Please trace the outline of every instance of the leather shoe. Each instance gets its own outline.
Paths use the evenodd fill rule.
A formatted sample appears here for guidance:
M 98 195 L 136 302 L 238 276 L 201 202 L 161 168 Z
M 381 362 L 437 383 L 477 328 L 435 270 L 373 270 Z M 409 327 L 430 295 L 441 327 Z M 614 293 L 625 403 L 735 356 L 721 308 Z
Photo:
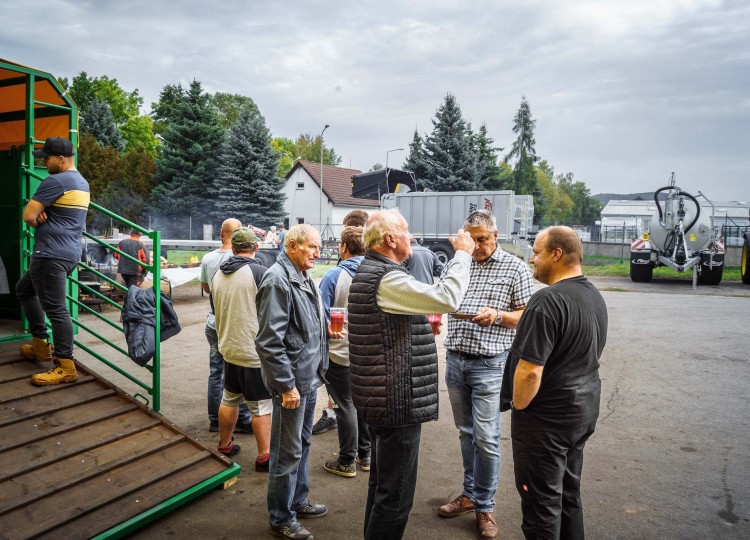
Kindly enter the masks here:
M 472 502 L 469 498 L 462 494 L 452 501 L 438 508 L 438 514 L 442 517 L 449 518 L 456 517 L 474 510 L 474 506 Z
M 499 538 L 499 531 L 493 514 L 489 512 L 477 512 L 476 514 L 478 537 L 481 539 L 489 539 L 494 540 Z

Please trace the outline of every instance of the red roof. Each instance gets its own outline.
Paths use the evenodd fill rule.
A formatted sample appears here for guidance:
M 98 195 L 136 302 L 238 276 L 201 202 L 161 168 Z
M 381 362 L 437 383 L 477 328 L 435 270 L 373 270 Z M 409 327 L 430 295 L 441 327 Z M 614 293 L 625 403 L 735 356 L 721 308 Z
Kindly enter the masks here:
M 328 198 L 332 201 L 334 205 L 343 206 L 370 207 L 379 207 L 379 201 L 370 199 L 354 198 L 352 195 L 352 176 L 362 173 L 360 170 L 337 167 L 323 164 L 322 168 L 323 174 L 323 191 Z M 320 179 L 321 167 L 320 163 L 316 163 L 303 160 L 297 160 L 291 170 L 287 173 L 286 177 L 287 181 L 299 167 L 302 167 L 318 186 L 320 186 Z

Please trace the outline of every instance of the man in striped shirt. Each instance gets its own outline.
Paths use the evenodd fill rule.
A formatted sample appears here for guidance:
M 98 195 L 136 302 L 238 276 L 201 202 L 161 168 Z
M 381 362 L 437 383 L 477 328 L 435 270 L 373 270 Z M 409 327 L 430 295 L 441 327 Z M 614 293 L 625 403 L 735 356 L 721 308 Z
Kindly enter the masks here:
M 497 227 L 495 217 L 488 210 L 478 210 L 470 213 L 463 226 L 475 242 L 470 269 L 469 286 L 458 311 L 467 318 L 449 317 L 448 332 L 445 343 L 447 349 L 446 380 L 455 424 L 458 429 L 464 469 L 463 490 L 461 495 L 438 509 L 439 516 L 448 518 L 475 511 L 479 538 L 498 538 L 498 530 L 493 513 L 500 466 L 500 396 L 503 372 L 508 350 L 515 334 L 515 329 L 526 305 L 534 291 L 533 281 L 528 265 L 516 257 L 503 251 L 497 244 Z
M 73 355 L 73 325 L 66 303 L 67 278 L 73 271 L 81 259 L 82 249 L 81 239 L 90 200 L 89 185 L 75 167 L 73 144 L 68 139 L 53 137 L 46 140 L 43 148 L 33 151 L 34 157 L 42 159 L 50 174 L 41 183 L 23 211 L 23 221 L 34 229 L 34 248 L 29 268 L 20 279 L 16 287 L 16 294 L 27 318 L 33 339 L 32 344 L 21 345 L 21 354 L 26 358 L 40 360 L 53 360 L 45 320 L 45 314 L 50 320 L 54 342 L 54 367 L 46 372 L 31 376 L 32 384 L 40 386 L 71 382 L 78 380 Z

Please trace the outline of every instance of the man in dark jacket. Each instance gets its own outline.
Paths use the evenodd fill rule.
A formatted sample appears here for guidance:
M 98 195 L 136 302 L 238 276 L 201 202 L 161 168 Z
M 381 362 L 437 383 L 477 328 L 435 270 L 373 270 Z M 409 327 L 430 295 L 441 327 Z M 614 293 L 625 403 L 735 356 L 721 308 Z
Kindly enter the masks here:
M 296 518 L 318 518 L 327 514 L 327 507 L 309 502 L 308 460 L 317 389 L 323 384 L 327 365 L 325 318 L 319 293 L 309 274 L 320 254 L 321 239 L 319 233 L 309 225 L 300 224 L 292 227 L 285 237 L 285 249 L 263 277 L 256 298 L 259 323 L 256 345 L 265 382 L 273 398 L 272 425 L 267 503 L 270 516 L 270 533 L 279 537 L 303 540 L 313 537 Z
M 438 418 L 438 372 L 435 339 L 425 314 L 447 313 L 457 310 L 469 283 L 469 269 L 474 243 L 469 234 L 460 229 L 456 238 L 449 239 L 457 252 L 440 279 L 433 286 L 420 282 L 408 273 L 402 264 L 411 254 L 410 237 L 406 220 L 395 209 L 374 213 L 368 220 L 364 231 L 365 257 L 354 278 L 349 293 L 349 333 L 352 393 L 355 406 L 369 426 L 373 447 L 367 504 L 365 512 L 364 535 L 366 540 L 399 539 L 403 535 L 412 506 L 417 474 L 421 424 Z
M 435 253 L 429 249 L 419 244 L 416 238 L 412 237 L 411 242 L 412 254 L 404 264 L 411 274 L 418 280 L 424 283 L 433 284 L 435 276 L 440 276 L 444 268 L 444 264 L 440 261 Z
M 146 273 L 144 267 L 131 260 L 126 257 L 121 257 L 120 254 L 115 252 L 114 257 L 118 259 L 118 272 L 122 275 L 125 286 L 129 288 L 132 285 L 140 286 Z M 130 238 L 123 240 L 117 245 L 117 248 L 127 254 L 148 266 L 150 260 L 149 251 L 145 244 L 140 240 L 141 234 L 137 229 L 131 229 Z

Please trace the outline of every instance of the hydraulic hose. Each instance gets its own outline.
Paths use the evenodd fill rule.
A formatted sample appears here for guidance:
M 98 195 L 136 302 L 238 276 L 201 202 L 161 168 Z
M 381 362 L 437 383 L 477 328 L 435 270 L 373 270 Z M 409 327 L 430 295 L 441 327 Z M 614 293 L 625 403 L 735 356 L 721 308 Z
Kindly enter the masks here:
M 696 198 L 689 193 L 680 191 L 679 194 L 685 196 L 693 201 L 696 207 L 696 214 L 689 226 L 684 229 L 684 233 L 689 232 L 696 223 L 700 217 L 701 209 L 700 205 Z
M 654 192 L 654 199 L 659 215 L 659 222 L 663 227 L 664 225 L 662 208 L 658 199 L 659 194 L 664 191 L 674 189 L 674 186 L 666 186 L 659 189 Z

